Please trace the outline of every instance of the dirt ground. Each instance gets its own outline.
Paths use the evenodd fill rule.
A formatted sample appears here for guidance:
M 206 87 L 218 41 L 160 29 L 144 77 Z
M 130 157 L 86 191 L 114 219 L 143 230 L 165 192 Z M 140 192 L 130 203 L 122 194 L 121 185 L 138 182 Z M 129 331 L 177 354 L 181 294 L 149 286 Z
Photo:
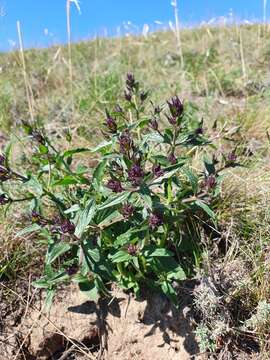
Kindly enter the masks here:
M 36 359 L 46 360 L 59 359 L 89 359 L 112 360 L 174 360 L 203 359 L 196 355 L 199 351 L 193 332 L 192 323 L 192 316 L 189 304 L 190 299 L 185 294 L 180 309 L 176 310 L 163 295 L 146 293 L 143 299 L 137 300 L 131 295 L 124 293 L 116 288 L 111 299 L 100 300 L 96 303 L 88 300 L 74 285 L 59 292 L 49 313 L 42 311 L 42 299 L 37 302 L 37 297 L 33 297 L 33 302 L 30 297 L 28 304 L 21 312 L 19 325 L 6 327 L 0 334 L 0 360 L 19 359 L 31 360 Z

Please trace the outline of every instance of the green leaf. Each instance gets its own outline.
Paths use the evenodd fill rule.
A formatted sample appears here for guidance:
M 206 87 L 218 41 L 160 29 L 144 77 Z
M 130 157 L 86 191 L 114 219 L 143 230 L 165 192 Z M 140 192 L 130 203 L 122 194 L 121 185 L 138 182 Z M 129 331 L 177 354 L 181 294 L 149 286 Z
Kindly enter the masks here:
M 177 296 L 176 292 L 170 283 L 171 282 L 165 281 L 161 283 L 161 288 L 165 295 L 176 305 L 177 303 Z
M 193 203 L 202 209 L 213 219 L 215 218 L 215 214 L 208 205 L 200 200 L 197 200 Z
M 96 283 L 93 281 L 86 281 L 79 283 L 79 288 L 82 293 L 90 299 L 94 301 L 98 300 L 99 296 L 98 289 L 96 286 Z
M 48 252 L 46 258 L 46 263 L 50 264 L 54 262 L 57 258 L 66 252 L 70 250 L 71 246 L 69 244 L 62 242 L 51 245 L 48 250 Z
M 16 234 L 15 238 L 23 236 L 33 232 L 39 231 L 42 228 L 37 224 L 33 224 L 21 230 Z
M 104 171 L 107 165 L 107 160 L 102 160 L 95 169 L 93 173 L 93 185 L 96 190 L 100 189 L 99 188 L 104 175 Z
M 45 302 L 44 303 L 45 307 L 45 311 L 49 311 L 51 307 L 53 302 L 53 298 L 55 294 L 56 290 L 55 288 L 50 288 L 52 289 L 47 289 L 46 294 Z
M 102 210 L 113 206 L 117 205 L 126 201 L 130 195 L 130 192 L 124 192 L 110 197 L 102 204 L 98 206 L 98 210 Z
M 48 288 L 50 286 L 48 280 L 44 277 L 42 278 L 32 282 L 33 286 L 37 288 Z
M 93 218 L 96 212 L 96 207 L 95 200 L 91 198 L 85 208 L 79 212 L 78 213 L 78 220 L 77 225 L 75 231 L 75 235 L 80 238 L 89 224 Z
M 79 153 L 92 151 L 90 149 L 86 148 L 75 148 L 77 149 L 68 150 L 64 152 L 62 156 L 63 158 L 72 156 L 73 155 Z
M 196 194 L 198 190 L 198 177 L 188 168 L 183 166 L 182 171 L 185 174 L 188 179 L 190 183 L 194 194 Z
M 40 197 L 43 193 L 43 189 L 42 185 L 39 181 L 36 176 L 31 175 L 31 177 L 25 184 L 29 192 L 30 192 L 38 197 Z
M 101 143 L 93 149 L 90 151 L 93 153 L 97 152 L 101 152 L 101 153 L 107 150 L 112 146 L 113 142 L 112 140 L 110 141 L 105 141 Z
M 167 279 L 172 280 L 172 279 L 175 280 L 184 280 L 186 279 L 186 275 L 184 271 L 181 266 L 177 266 L 174 270 L 168 273 L 167 278 Z
M 208 175 L 211 175 L 216 173 L 215 166 L 213 162 L 213 160 L 206 156 L 204 158 L 204 165 L 206 169 Z
M 66 214 L 68 214 L 76 212 L 80 210 L 80 206 L 77 204 L 72 205 L 69 209 L 68 209 L 65 211 L 63 212 Z
M 146 249 L 145 254 L 146 257 L 172 257 L 173 255 L 174 254 L 170 251 L 164 248 L 156 248 L 151 246 L 150 249 Z
M 80 183 L 80 181 L 78 179 L 71 175 L 68 175 L 61 179 L 56 181 L 51 185 L 56 186 L 63 186 L 74 185 Z
M 119 263 L 131 260 L 132 258 L 132 256 L 127 253 L 127 252 L 123 250 L 119 250 L 119 251 L 114 254 L 115 255 L 110 256 L 111 261 L 115 263 Z

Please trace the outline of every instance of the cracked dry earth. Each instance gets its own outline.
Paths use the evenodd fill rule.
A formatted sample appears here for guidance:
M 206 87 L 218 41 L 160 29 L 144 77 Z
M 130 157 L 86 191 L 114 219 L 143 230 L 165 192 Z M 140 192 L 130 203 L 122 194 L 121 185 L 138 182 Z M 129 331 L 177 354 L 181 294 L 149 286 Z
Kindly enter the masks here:
M 102 300 L 97 303 L 88 300 L 78 290 L 76 286 L 71 286 L 58 294 L 49 313 L 41 312 L 37 304 L 29 306 L 29 310 L 16 328 L 11 328 L 5 334 L 5 338 L 0 334 L 0 360 L 19 359 L 29 360 L 36 359 L 46 360 L 66 359 L 135 360 L 174 360 L 203 359 L 198 354 L 198 347 L 192 330 L 188 302 L 184 299 L 179 310 L 174 309 L 166 298 L 157 294 L 147 294 L 143 300 L 139 301 L 117 289 L 113 293 L 114 297 L 109 300 Z

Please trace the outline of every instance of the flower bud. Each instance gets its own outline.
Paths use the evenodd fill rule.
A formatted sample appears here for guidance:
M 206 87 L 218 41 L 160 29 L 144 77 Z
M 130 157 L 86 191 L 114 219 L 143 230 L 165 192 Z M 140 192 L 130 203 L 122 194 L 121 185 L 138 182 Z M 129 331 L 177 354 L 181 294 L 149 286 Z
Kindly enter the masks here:
M 8 180 L 11 179 L 11 174 L 9 170 L 3 166 L 0 166 L 0 181 L 2 181 L 3 182 Z
M 170 112 L 173 118 L 182 116 L 184 109 L 183 103 L 178 96 L 175 96 L 171 98 L 170 101 L 167 101 L 168 107 L 169 105 Z
M 167 160 L 168 158 L 168 161 L 172 164 L 176 164 L 177 163 L 177 159 L 173 153 L 172 153 L 168 156 Z
M 132 144 L 132 140 L 130 134 L 128 130 L 126 130 L 119 136 L 120 151 L 122 154 L 126 154 L 131 150 Z
M 151 214 L 150 215 L 148 221 L 149 227 L 153 230 L 157 229 L 158 227 L 164 223 L 163 215 L 161 213 L 155 212 Z
M 150 120 L 150 124 L 149 122 L 151 128 L 156 131 L 157 129 L 158 131 L 158 123 L 155 117 L 154 117 Z
M 120 181 L 118 180 L 110 179 L 107 184 L 107 187 L 111 190 L 116 193 L 119 193 L 123 191 L 124 190 Z
M 75 230 L 75 225 L 72 223 L 71 223 L 69 219 L 64 219 L 61 224 L 60 228 L 62 233 L 67 234 L 74 234 Z
M 132 94 L 128 91 L 125 91 L 124 94 L 125 99 L 129 102 L 130 102 L 132 98 Z
M 135 209 L 133 205 L 129 203 L 125 203 L 122 207 L 120 211 L 120 212 L 123 216 L 125 220 L 126 220 L 133 216 Z
M 6 159 L 5 155 L 1 154 L 0 155 L 0 165 L 5 165 Z
M 143 170 L 140 165 L 134 163 L 128 171 L 128 178 L 130 182 L 131 182 L 133 186 L 138 186 L 141 182 L 144 176 L 144 174 Z
M 233 163 L 237 160 L 237 156 L 234 152 L 230 152 L 227 156 L 227 160 L 229 163 Z
M 127 249 L 128 254 L 132 256 L 136 256 L 138 252 L 138 246 L 133 244 L 128 244 Z
M 133 74 L 129 73 L 127 73 L 126 81 L 126 85 L 129 90 L 133 90 L 136 85 L 136 82 Z
M 155 177 L 159 177 L 163 175 L 164 174 L 164 170 L 162 169 L 161 168 L 160 164 L 154 164 L 152 170 L 152 172 Z
M 143 102 L 147 99 L 148 93 L 143 91 L 143 92 L 140 93 L 140 98 L 141 102 Z
M 106 111 L 106 116 L 107 114 L 106 121 L 106 125 L 111 133 L 116 133 L 117 131 L 117 125 L 115 119 L 112 118 L 107 110 Z

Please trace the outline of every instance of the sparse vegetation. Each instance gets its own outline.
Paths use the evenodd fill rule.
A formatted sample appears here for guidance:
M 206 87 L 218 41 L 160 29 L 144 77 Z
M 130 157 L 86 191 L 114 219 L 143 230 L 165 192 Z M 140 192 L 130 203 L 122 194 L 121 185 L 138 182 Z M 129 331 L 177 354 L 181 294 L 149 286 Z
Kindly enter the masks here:
M 184 269 L 187 277 L 196 281 L 193 297 L 197 337 L 201 350 L 211 359 L 269 358 L 269 314 L 270 292 L 269 282 L 270 190 L 270 109 L 269 105 L 270 89 L 269 54 L 270 32 L 266 24 L 224 27 L 204 27 L 181 31 L 181 58 L 174 33 L 164 32 L 149 34 L 145 37 L 130 37 L 115 39 L 101 39 L 72 45 L 71 54 L 66 47 L 54 47 L 43 50 L 28 50 L 24 52 L 28 90 L 33 103 L 34 125 L 30 120 L 20 53 L 0 54 L 1 78 L 0 87 L 0 147 L 5 156 L 1 161 L 1 205 L 0 212 L 1 285 L 12 289 L 30 276 L 35 280 L 41 276 L 39 269 L 46 254 L 49 232 L 56 211 L 63 218 L 56 224 L 57 244 L 64 233 L 67 253 L 55 258 L 54 271 L 61 271 L 66 280 L 78 276 L 77 269 L 81 264 L 77 244 L 71 239 L 78 223 L 75 215 L 76 211 L 85 211 L 93 195 L 99 207 L 113 197 L 111 193 L 131 185 L 138 178 L 149 185 L 153 180 L 152 167 L 171 175 L 162 181 L 162 189 L 151 196 L 144 191 L 136 190 L 133 195 L 141 196 L 151 211 L 163 209 L 164 217 L 153 218 L 153 224 L 162 225 L 149 241 L 173 257 L 177 267 Z M 181 235 L 174 230 L 174 224 L 179 223 L 168 204 L 172 184 L 177 187 L 179 204 L 175 207 L 180 211 L 184 202 L 200 193 L 193 187 L 203 183 L 211 189 L 211 176 L 220 192 L 209 199 L 204 199 L 202 212 L 194 208 L 194 200 L 186 203 L 184 211 L 190 221 L 188 240 L 197 244 L 185 250 L 174 247 L 175 242 L 164 237 L 167 246 L 161 245 L 163 232 L 169 226 L 175 240 Z M 143 278 L 152 279 L 177 303 L 180 299 L 176 285 L 173 281 L 165 288 L 159 280 L 159 270 L 144 271 L 141 263 L 132 265 L 126 257 L 119 262 L 110 261 L 113 266 L 112 277 L 105 278 L 93 270 L 95 287 L 107 293 L 100 279 L 106 284 L 116 279 L 123 287 L 138 290 Z M 155 141 L 162 142 L 175 126 L 164 100 L 176 95 L 183 96 L 188 116 L 184 135 L 196 134 L 198 142 L 174 154 L 178 161 L 185 158 L 184 166 L 175 172 L 177 166 L 168 162 L 171 144 L 154 146 Z M 113 209 L 123 221 L 137 205 L 139 219 L 128 220 L 119 227 L 115 224 L 102 231 L 104 236 L 124 241 L 125 227 L 146 225 L 151 214 L 142 210 L 143 204 L 134 199 L 121 210 L 119 201 Z M 123 177 L 116 177 L 111 158 L 119 153 L 119 141 L 128 129 L 135 146 L 142 152 L 141 169 L 132 169 L 132 165 L 122 152 L 119 166 L 127 168 Z M 112 259 L 119 254 L 135 260 L 137 252 L 144 256 L 142 242 L 145 237 L 144 233 L 114 247 L 107 241 L 106 250 L 96 252 Z M 148 89 L 142 102 L 140 91 L 130 101 L 128 91 L 124 97 L 122 89 L 127 72 L 136 73 L 136 79 Z M 94 149 L 100 142 L 105 133 L 109 141 L 115 138 L 115 145 L 99 152 L 81 151 L 70 153 L 70 149 Z M 43 226 L 41 235 L 22 231 L 34 219 L 36 228 Z M 31 219 L 29 207 L 23 202 L 11 204 L 10 199 L 20 199 L 21 195 L 32 198 Z M 14 183 L 20 178 L 24 186 L 31 181 L 32 187 L 27 193 Z M 72 57 L 72 94 L 70 89 L 69 60 L 70 53 Z M 100 173 L 101 167 L 104 174 L 92 184 L 91 175 Z M 43 198 L 44 189 L 51 191 L 50 202 Z M 148 136 L 153 137 L 153 147 L 143 140 Z M 10 299 L 11 293 L 2 292 L 3 301 Z M 154 113 L 158 104 L 163 110 L 162 115 Z M 66 205 L 62 210 L 58 202 L 60 198 Z M 113 196 L 121 200 L 125 191 Z M 206 153 L 205 165 L 208 172 L 204 173 L 203 157 Z M 183 168 L 189 169 L 184 177 L 180 173 Z M 88 222 L 87 226 L 98 225 L 96 218 L 93 223 Z M 158 117 L 158 135 L 154 116 Z M 127 283 L 126 271 L 132 276 Z M 209 220 L 215 212 L 215 221 Z M 44 270 L 52 274 L 47 266 Z

